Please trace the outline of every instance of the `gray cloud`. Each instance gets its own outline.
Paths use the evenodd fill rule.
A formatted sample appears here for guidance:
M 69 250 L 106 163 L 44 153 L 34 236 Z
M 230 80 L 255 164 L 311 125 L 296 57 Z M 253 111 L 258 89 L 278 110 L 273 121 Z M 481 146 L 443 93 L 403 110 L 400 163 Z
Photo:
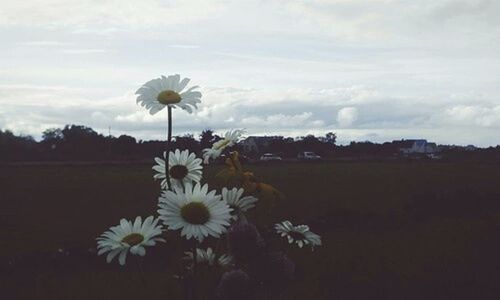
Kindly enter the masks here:
M 144 139 L 165 137 L 165 112 L 152 117 L 135 104 L 133 92 L 144 82 L 162 74 L 180 73 L 193 79 L 193 84 L 202 86 L 203 104 L 193 116 L 178 110 L 175 114 L 176 133 L 197 132 L 209 127 L 217 130 L 244 127 L 252 134 L 277 134 L 298 135 L 336 131 L 343 142 L 368 139 L 378 141 L 404 137 L 423 137 L 445 143 L 499 144 L 500 140 L 494 133 L 499 127 L 500 85 L 500 45 L 499 2 L 491 0 L 423 0 L 418 2 L 370 0 L 266 1 L 265 8 L 260 1 L 171 1 L 167 3 L 151 0 L 142 1 L 139 8 L 136 1 L 52 0 L 48 2 L 30 1 L 6 3 L 0 14 L 0 29 L 3 45 L 0 52 L 0 127 L 39 137 L 43 129 L 73 123 L 88 125 L 106 133 L 110 125 L 114 134 L 128 133 Z
M 320 91 L 308 91 L 286 90 L 282 91 L 228 88 L 204 88 L 203 102 L 198 111 L 191 115 L 181 110 L 175 110 L 174 115 L 175 133 L 179 134 L 192 132 L 197 133 L 206 128 L 212 128 L 219 132 L 233 128 L 246 128 L 249 134 L 271 134 L 302 135 L 311 133 L 322 134 L 332 130 L 339 133 L 339 138 L 344 141 L 369 139 L 379 141 L 390 138 L 415 137 L 425 137 L 430 134 L 440 141 L 461 143 L 469 142 L 473 135 L 468 137 L 461 135 L 450 139 L 449 128 L 463 128 L 467 130 L 489 132 L 500 127 L 500 105 L 457 105 L 444 102 L 438 103 L 419 103 L 417 99 L 385 97 L 381 91 L 360 87 L 346 88 Z M 89 125 L 106 134 L 110 125 L 114 134 L 128 133 L 143 139 L 152 138 L 163 138 L 165 134 L 166 116 L 164 111 L 153 116 L 135 104 L 134 93 L 129 92 L 121 96 L 107 99 L 88 99 L 77 95 L 82 91 L 53 87 L 2 86 L 0 97 L 6 100 L 0 112 L 4 126 L 24 133 L 39 136 L 43 129 L 60 126 L 70 123 Z M 308 101 L 295 101 L 289 95 Z M 478 144 L 487 144 L 488 141 L 477 140 Z M 286 107 L 286 103 L 292 103 L 291 107 Z M 20 118 L 20 112 L 24 112 L 24 117 Z M 59 99 L 72 99 L 65 102 Z

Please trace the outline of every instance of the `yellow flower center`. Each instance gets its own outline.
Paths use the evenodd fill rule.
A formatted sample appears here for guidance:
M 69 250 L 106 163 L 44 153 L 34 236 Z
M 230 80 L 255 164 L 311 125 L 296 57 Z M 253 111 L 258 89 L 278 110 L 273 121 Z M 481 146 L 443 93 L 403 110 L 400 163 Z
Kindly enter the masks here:
M 131 246 L 131 247 L 141 243 L 144 239 L 144 237 L 142 234 L 136 233 L 131 233 L 123 238 L 122 241 L 122 242 L 127 244 Z
M 183 179 L 188 174 L 188 170 L 186 166 L 182 165 L 175 165 L 170 168 L 169 173 L 172 178 L 179 180 Z
M 189 203 L 185 205 L 181 208 L 181 217 L 188 223 L 197 225 L 204 224 L 210 219 L 210 213 L 207 207 L 203 203 L 194 201 Z
M 158 94 L 157 99 L 159 102 L 165 105 L 179 103 L 181 100 L 181 96 L 176 92 L 172 90 L 165 90 Z

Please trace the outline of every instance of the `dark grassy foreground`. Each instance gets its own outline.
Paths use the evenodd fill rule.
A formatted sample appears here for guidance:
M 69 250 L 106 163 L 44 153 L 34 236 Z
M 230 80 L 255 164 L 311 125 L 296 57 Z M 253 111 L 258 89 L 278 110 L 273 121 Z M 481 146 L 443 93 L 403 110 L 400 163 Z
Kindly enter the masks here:
M 287 164 L 250 167 L 256 173 L 286 194 L 288 198 L 279 204 L 274 214 L 279 221 L 283 217 L 298 222 L 306 222 L 323 237 L 324 246 L 312 253 L 308 251 L 294 251 L 290 253 L 298 268 L 297 277 L 284 299 L 500 299 L 500 165 L 421 163 L 326 163 L 322 164 Z M 151 249 L 145 259 L 146 282 L 142 282 L 137 268 L 130 256 L 127 267 L 121 268 L 117 263 L 109 264 L 87 250 L 95 247 L 95 237 L 124 217 L 146 216 L 154 213 L 159 189 L 149 165 L 132 166 L 46 166 L 0 167 L 0 264 L 0 299 L 175 299 L 176 282 L 171 279 L 171 268 L 162 258 L 171 251 L 167 244 Z M 207 172 L 214 175 L 216 167 Z

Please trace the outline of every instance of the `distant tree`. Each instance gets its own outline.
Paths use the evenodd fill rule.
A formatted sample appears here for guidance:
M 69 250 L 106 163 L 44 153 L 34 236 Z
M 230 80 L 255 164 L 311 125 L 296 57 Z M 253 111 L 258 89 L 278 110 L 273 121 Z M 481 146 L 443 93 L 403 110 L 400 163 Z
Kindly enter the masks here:
M 191 152 L 199 153 L 200 151 L 200 143 L 196 140 L 192 134 L 187 134 L 183 136 L 177 136 L 175 139 L 175 144 L 174 149 L 177 148 L 181 150 L 186 149 L 190 151 Z
M 330 144 L 335 145 L 337 137 L 335 133 L 331 132 L 328 132 L 325 136 L 325 138 L 326 142 Z
M 62 152 L 67 158 L 80 159 L 104 159 L 103 154 L 107 152 L 106 145 L 106 139 L 91 128 L 89 127 L 77 125 L 66 125 L 62 131 L 63 137 L 61 144 Z
M 322 144 L 320 140 L 316 137 L 313 135 L 308 135 L 302 139 L 302 151 L 315 151 L 313 152 L 321 153 L 322 148 Z
M 41 144 L 42 150 L 45 154 L 52 158 L 57 155 L 58 151 L 59 151 L 58 147 L 63 139 L 64 137 L 61 129 L 59 128 L 51 128 L 44 131 L 43 131 Z
M 282 137 L 284 136 L 278 136 L 274 138 L 274 139 L 270 141 L 268 147 L 264 150 L 267 150 L 265 152 L 277 153 L 285 157 L 293 157 L 297 155 L 296 147 L 295 147 L 293 139 L 287 138 Z
M 28 135 L 23 135 L 17 136 L 10 131 L 9 130 L 3 131 L 0 130 L 0 160 L 8 161 L 9 160 L 35 160 L 39 158 L 39 153 L 37 148 L 37 144 L 33 137 Z
M 110 152 L 114 155 L 118 155 L 128 157 L 134 156 L 136 152 L 137 145 L 136 140 L 134 137 L 126 135 L 121 135 L 117 138 L 114 138 L 109 141 L 111 144 L 111 148 Z
M 354 155 L 360 157 L 365 156 L 363 157 L 377 155 L 380 151 L 382 147 L 380 144 L 376 144 L 368 141 L 360 142 L 353 142 L 355 141 L 351 142 L 348 148 L 348 152 L 352 155 Z
M 59 128 L 51 128 L 44 131 L 43 132 L 42 137 L 42 141 L 48 143 L 52 143 L 57 142 L 63 139 L 64 136 L 61 129 Z
M 66 125 L 62 131 L 61 132 L 63 136 L 64 141 L 67 142 L 72 142 L 80 140 L 87 140 L 98 137 L 100 135 L 95 131 L 89 127 L 78 125 Z
M 214 132 L 210 129 L 205 129 L 200 135 L 200 145 L 201 149 L 203 149 L 212 147 L 212 146 L 215 141 L 215 137 Z
M 303 138 L 303 142 L 307 144 L 317 144 L 319 141 L 319 139 L 313 135 L 311 134 L 309 135 L 308 135 Z
M 135 145 L 136 143 L 136 139 L 134 137 L 126 135 L 121 135 L 117 138 L 117 142 L 122 145 Z

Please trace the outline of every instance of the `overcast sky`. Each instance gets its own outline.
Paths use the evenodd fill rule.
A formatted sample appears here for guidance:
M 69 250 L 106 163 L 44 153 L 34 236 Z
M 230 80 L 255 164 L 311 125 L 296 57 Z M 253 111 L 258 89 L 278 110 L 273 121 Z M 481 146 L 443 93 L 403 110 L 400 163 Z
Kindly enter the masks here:
M 208 127 L 218 132 L 233 128 L 246 128 L 249 134 L 279 134 L 292 136 L 336 132 L 340 142 L 367 140 L 378 142 L 404 138 L 425 138 L 439 143 L 489 145 L 500 145 L 500 1 L 494 0 L 267 0 L 263 1 L 153 0 L 0 0 L 0 128 L 39 137 L 44 129 L 72 124 L 86 125 L 106 134 L 110 125 L 113 135 L 128 134 L 141 139 L 160 139 L 165 136 L 166 110 L 152 117 L 135 103 L 134 93 L 144 82 L 161 75 L 178 74 L 192 79 L 191 83 L 200 86 L 203 94 L 201 108 L 193 115 L 174 110 L 174 134 L 197 133 Z

